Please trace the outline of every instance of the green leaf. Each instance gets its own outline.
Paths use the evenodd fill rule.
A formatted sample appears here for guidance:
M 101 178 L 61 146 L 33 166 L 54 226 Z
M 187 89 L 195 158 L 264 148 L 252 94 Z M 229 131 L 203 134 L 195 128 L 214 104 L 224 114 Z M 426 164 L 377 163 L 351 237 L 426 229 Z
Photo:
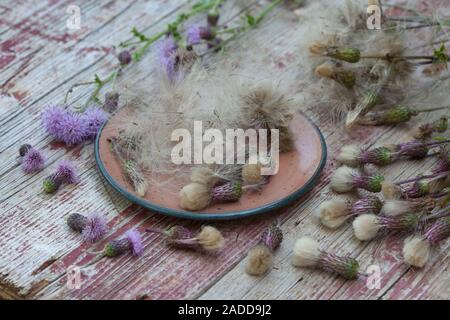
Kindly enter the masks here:
M 256 22 L 255 17 L 249 14 L 246 15 L 247 21 L 247 22 L 249 25 L 250 26 L 254 26 Z
M 446 52 L 446 48 L 444 44 L 442 44 L 440 48 L 435 50 L 434 51 L 433 55 L 433 59 L 435 63 L 446 63 L 450 61 L 450 57 L 448 56 Z
M 148 39 L 144 34 L 140 32 L 134 27 L 133 27 L 131 31 L 131 32 L 133 35 L 135 37 L 139 39 L 139 41 L 144 42 L 146 42 Z
M 97 74 L 95 74 L 94 79 L 95 83 L 98 85 L 102 85 L 103 83 L 103 82 Z

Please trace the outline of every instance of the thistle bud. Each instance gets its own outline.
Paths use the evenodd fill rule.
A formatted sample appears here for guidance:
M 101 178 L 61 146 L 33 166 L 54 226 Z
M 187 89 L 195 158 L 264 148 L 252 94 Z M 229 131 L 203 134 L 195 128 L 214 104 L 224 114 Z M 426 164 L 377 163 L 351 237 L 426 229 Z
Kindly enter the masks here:
M 127 50 L 123 50 L 125 51 L 121 51 L 118 55 L 118 59 L 120 64 L 124 66 L 129 64 L 130 62 L 131 64 L 132 58 L 131 53 Z
M 176 244 L 176 241 L 185 239 L 189 239 L 193 237 L 194 236 L 193 232 L 185 227 L 179 225 L 175 225 L 166 230 L 158 228 L 147 228 L 146 231 L 160 234 L 164 235 L 166 240 L 168 244 Z
M 261 275 L 267 272 L 271 268 L 273 261 L 273 253 L 280 245 L 283 239 L 283 234 L 281 230 L 278 225 L 273 224 L 265 229 L 264 230 L 261 235 L 259 244 L 252 248 L 247 255 L 246 272 L 251 275 Z
M 315 71 L 318 76 L 324 77 L 335 80 L 337 82 L 350 89 L 355 85 L 356 81 L 356 76 L 354 72 L 350 70 L 346 70 L 341 68 L 335 68 L 329 63 L 324 63 L 316 68 Z
M 104 109 L 108 111 L 108 112 L 112 112 L 116 111 L 119 105 L 119 97 L 120 97 L 119 93 L 115 92 L 107 92 L 105 95 L 104 106 L 103 104 Z
M 200 232 L 193 236 L 191 232 L 184 228 L 177 227 L 176 229 L 170 229 L 170 236 L 167 236 L 168 244 L 178 247 L 198 250 L 204 252 L 217 252 L 221 250 L 224 246 L 225 241 L 220 231 L 215 228 L 211 226 L 203 226 Z
M 58 170 L 43 180 L 43 188 L 46 193 L 53 193 L 57 191 L 61 185 L 66 184 L 73 184 L 78 183 L 79 179 L 75 168 L 70 161 L 64 160 L 61 160 L 57 166 L 57 169 Z
M 366 196 L 362 198 L 353 203 L 351 207 L 351 211 L 352 215 L 357 216 L 363 214 L 378 214 L 382 208 L 383 207 L 383 203 L 378 197 L 374 196 Z
M 19 149 L 19 153 L 20 157 L 24 157 L 26 154 L 32 147 L 30 144 L 23 144 Z
M 296 241 L 293 250 L 293 258 L 292 262 L 294 266 L 301 267 L 312 267 L 335 273 L 347 279 L 356 279 L 359 275 L 359 263 L 355 258 L 339 256 L 333 253 L 330 253 L 320 250 L 318 242 L 308 237 L 302 237 Z
M 328 47 L 326 50 L 324 55 L 340 60 L 345 61 L 351 63 L 356 63 L 360 61 L 361 55 L 360 50 L 356 48 L 348 47 L 338 47 L 334 46 L 332 47 Z
M 123 163 L 123 168 L 128 179 L 133 185 L 133 187 L 135 191 L 140 197 L 144 197 L 147 192 L 148 186 L 148 184 L 143 173 L 141 169 L 137 163 L 131 160 L 128 160 Z
M 412 134 L 414 138 L 419 139 L 424 139 L 430 137 L 432 133 L 437 132 L 441 132 L 441 133 L 446 131 L 448 127 L 448 118 L 445 116 L 435 121 L 430 123 L 426 123 L 413 130 Z
M 25 173 L 31 173 L 41 171 L 45 166 L 45 158 L 41 152 L 27 144 L 21 146 L 18 153 L 22 156 L 21 163 L 21 167 Z
M 110 257 L 115 257 L 124 254 L 128 252 L 135 256 L 140 256 L 143 252 L 143 247 L 141 237 L 139 233 L 135 230 L 130 230 L 125 233 L 124 238 L 119 239 L 111 241 L 106 245 L 103 252 L 105 256 Z
M 87 217 L 77 213 L 75 213 L 68 216 L 67 223 L 70 228 L 75 231 L 82 234 L 84 241 L 92 243 L 99 241 L 106 233 L 106 222 L 104 218 L 97 214 L 93 214 Z
M 424 234 L 424 238 L 432 245 L 436 245 L 440 242 L 450 237 L 450 217 L 444 217 L 437 220 L 426 230 Z
M 382 183 L 385 178 L 380 174 L 362 174 L 357 171 L 346 166 L 341 166 L 343 167 L 338 168 L 332 177 L 330 187 L 335 191 L 339 193 L 347 192 L 359 188 L 364 189 L 371 192 L 380 192 Z
M 219 186 L 213 188 L 211 194 L 211 196 L 212 200 L 228 202 L 238 201 L 241 197 L 243 192 L 242 185 L 243 184 L 239 181 L 231 181 Z
M 220 16 L 218 11 L 217 10 L 213 10 L 209 12 L 207 16 L 207 21 L 208 25 L 212 27 L 216 27 L 218 23 Z
M 358 124 L 367 125 L 376 125 L 374 126 L 383 125 L 389 125 L 407 122 L 414 116 L 418 113 L 406 107 L 400 106 L 386 111 L 378 111 L 370 112 L 365 115 L 358 120 Z
M 403 190 L 403 194 L 408 198 L 419 198 L 424 196 L 430 193 L 430 186 L 429 182 L 423 181 L 415 181 L 411 186 L 406 188 Z

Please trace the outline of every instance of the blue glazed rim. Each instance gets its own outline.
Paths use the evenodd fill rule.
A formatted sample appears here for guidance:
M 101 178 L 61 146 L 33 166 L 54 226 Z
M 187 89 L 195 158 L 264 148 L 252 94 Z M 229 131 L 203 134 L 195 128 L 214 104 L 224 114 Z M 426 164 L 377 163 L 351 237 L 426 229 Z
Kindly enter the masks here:
M 223 213 L 213 213 L 191 212 L 178 210 L 162 207 L 140 198 L 128 191 L 115 181 L 111 175 L 109 174 L 100 158 L 99 146 L 101 134 L 106 124 L 104 124 L 97 135 L 95 142 L 95 157 L 97 165 L 102 175 L 113 188 L 129 200 L 143 207 L 171 217 L 194 220 L 228 220 L 239 219 L 265 213 L 285 206 L 309 192 L 313 188 L 315 183 L 323 170 L 327 159 L 327 146 L 324 137 L 320 130 L 309 118 L 302 114 L 317 132 L 320 140 L 322 151 L 322 155 L 318 167 L 312 176 L 305 185 L 289 195 L 283 198 L 263 206 L 247 210 Z

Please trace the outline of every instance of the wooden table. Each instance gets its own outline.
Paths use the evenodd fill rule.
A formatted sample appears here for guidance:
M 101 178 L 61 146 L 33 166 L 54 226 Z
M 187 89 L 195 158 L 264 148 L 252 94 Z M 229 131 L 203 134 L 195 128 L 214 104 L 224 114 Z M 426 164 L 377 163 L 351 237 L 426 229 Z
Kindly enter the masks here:
M 71 30 L 66 27 L 67 7 L 75 1 L 10 0 L 0 3 L 0 292 L 0 298 L 127 299 L 363 299 L 449 299 L 450 282 L 448 270 L 449 241 L 443 243 L 423 270 L 416 270 L 403 264 L 401 256 L 402 239 L 397 235 L 364 244 L 354 239 L 350 224 L 334 233 L 319 227 L 312 214 L 323 199 L 332 196 L 328 189 L 329 177 L 336 165 L 333 156 L 342 145 L 353 140 L 369 145 L 406 140 L 409 127 L 438 116 L 420 116 L 405 127 L 363 128 L 348 134 L 333 122 L 327 110 L 305 110 L 320 127 L 327 141 L 330 157 L 324 172 L 314 189 L 307 195 L 287 208 L 261 217 L 238 221 L 212 223 L 224 232 L 227 239 L 226 250 L 217 257 L 177 250 L 165 246 L 161 237 L 153 234 L 144 236 L 145 253 L 140 259 L 126 255 L 118 258 L 93 261 L 93 251 L 100 250 L 104 242 L 91 247 L 81 242 L 80 237 L 67 230 L 64 217 L 69 213 L 98 211 L 107 215 L 110 229 L 106 241 L 118 237 L 133 226 L 141 230 L 149 226 L 163 227 L 176 223 L 198 228 L 201 222 L 179 221 L 137 208 L 109 187 L 96 168 L 92 145 L 67 148 L 55 142 L 43 132 L 39 119 L 41 111 L 48 104 L 61 103 L 67 90 L 74 83 L 91 80 L 94 74 L 105 75 L 117 64 L 111 47 L 130 38 L 130 31 L 133 26 L 149 35 L 160 31 L 179 12 L 187 8 L 190 2 L 183 0 L 130 0 L 76 1 L 81 9 L 81 30 Z M 301 235 L 310 235 L 321 241 L 324 247 L 342 253 L 350 253 L 359 259 L 364 270 L 373 263 L 381 268 L 381 285 L 379 289 L 369 289 L 363 281 L 346 281 L 332 274 L 311 270 L 294 268 L 290 263 L 293 242 Z M 252 54 L 264 54 L 274 70 L 292 68 L 295 55 L 301 48 L 296 47 L 295 39 L 302 36 L 297 18 L 284 7 L 275 11 L 252 36 L 261 38 L 261 46 Z M 277 251 L 273 271 L 262 277 L 251 277 L 244 273 L 243 259 L 248 249 L 256 243 L 261 230 L 276 219 L 281 219 L 285 238 L 282 247 Z M 55 162 L 63 158 L 72 159 L 80 169 L 82 182 L 76 186 L 65 187 L 52 197 L 41 192 L 42 179 L 50 173 Z M 44 150 L 48 158 L 48 167 L 38 174 L 24 175 L 17 161 L 18 147 L 25 142 Z M 401 162 L 382 171 L 393 177 L 411 177 L 419 169 L 429 169 L 435 161 L 431 159 L 425 162 Z M 70 96 L 71 106 L 83 103 L 93 88 L 79 87 Z M 77 289 L 67 284 L 71 266 L 81 266 L 81 287 Z M 222 19 L 233 19 L 240 9 L 232 5 Z M 261 1 L 240 1 L 251 7 L 257 7 Z M 132 67 L 125 77 L 133 77 Z

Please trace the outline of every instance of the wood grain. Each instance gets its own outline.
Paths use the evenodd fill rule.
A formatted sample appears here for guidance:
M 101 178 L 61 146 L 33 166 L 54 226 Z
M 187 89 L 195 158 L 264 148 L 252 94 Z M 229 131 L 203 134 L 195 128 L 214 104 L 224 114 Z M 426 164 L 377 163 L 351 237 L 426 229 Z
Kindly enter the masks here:
M 305 111 L 320 127 L 327 141 L 330 157 L 323 175 L 311 192 L 287 208 L 257 218 L 213 224 L 224 231 L 227 243 L 226 250 L 219 256 L 207 256 L 166 247 L 159 236 L 144 235 L 144 256 L 138 259 L 128 256 L 110 260 L 97 258 L 97 253 L 105 243 L 132 228 L 142 231 L 149 226 L 165 227 L 177 223 L 198 229 L 202 223 L 177 220 L 146 211 L 129 203 L 108 186 L 97 171 L 93 157 L 93 145 L 66 148 L 53 141 L 41 130 L 39 116 L 46 104 L 61 103 L 65 93 L 73 83 L 90 80 L 96 72 L 102 77 L 112 70 L 116 62 L 113 46 L 130 38 L 129 30 L 133 26 L 149 34 L 160 31 L 178 13 L 187 8 L 191 1 L 165 0 L 152 1 L 127 0 L 123 1 L 79 1 L 82 12 L 82 28 L 74 33 L 65 29 L 67 1 L 11 1 L 0 7 L 0 193 L 0 298 L 76 299 L 268 299 L 445 299 L 449 298 L 448 254 L 449 242 L 443 243 L 424 270 L 416 270 L 405 266 L 401 260 L 401 234 L 366 244 L 355 241 L 350 226 L 334 232 L 320 228 L 314 218 L 314 211 L 323 200 L 332 196 L 328 189 L 329 177 L 336 165 L 333 156 L 342 145 L 354 140 L 369 145 L 408 140 L 410 126 L 438 116 L 421 115 L 406 126 L 360 129 L 350 134 L 344 132 L 332 122 L 328 111 L 305 107 Z M 302 70 L 298 70 L 299 37 L 305 28 L 285 6 L 277 10 L 256 30 L 249 34 L 256 54 L 262 55 L 274 73 L 280 72 L 294 80 Z M 319 240 L 325 249 L 352 255 L 360 259 L 363 269 L 374 263 L 382 269 L 381 289 L 369 290 L 362 281 L 345 281 L 333 275 L 313 270 L 295 268 L 290 264 L 292 243 L 301 235 L 310 235 Z M 282 247 L 277 251 L 273 271 L 261 278 L 250 277 L 243 272 L 245 253 L 255 243 L 261 230 L 276 219 L 281 219 L 285 238 Z M 66 228 L 64 218 L 73 211 L 82 212 L 97 211 L 107 215 L 109 230 L 107 238 L 94 246 L 83 245 L 78 237 Z M 73 159 L 81 173 L 81 184 L 67 187 L 52 196 L 41 193 L 42 179 L 51 172 L 56 162 L 63 158 Z M 26 142 L 44 150 L 50 164 L 42 173 L 24 176 L 16 160 L 17 147 Z M 392 177 L 411 177 L 419 170 L 430 168 L 435 160 L 430 159 L 423 163 L 401 162 L 382 171 Z M 129 69 L 122 81 L 132 83 L 144 78 L 157 80 L 154 70 L 142 72 L 138 66 Z M 82 281 L 80 289 L 69 289 L 66 284 L 69 266 L 81 266 Z M 80 87 L 71 94 L 69 108 L 82 103 L 90 94 L 89 88 Z M 223 19 L 232 25 L 243 7 L 230 5 Z M 261 0 L 246 3 L 255 8 L 267 1 Z M 303 89 L 293 82 L 290 88 L 294 94 Z M 236 46 L 245 45 L 249 38 L 243 37 Z

